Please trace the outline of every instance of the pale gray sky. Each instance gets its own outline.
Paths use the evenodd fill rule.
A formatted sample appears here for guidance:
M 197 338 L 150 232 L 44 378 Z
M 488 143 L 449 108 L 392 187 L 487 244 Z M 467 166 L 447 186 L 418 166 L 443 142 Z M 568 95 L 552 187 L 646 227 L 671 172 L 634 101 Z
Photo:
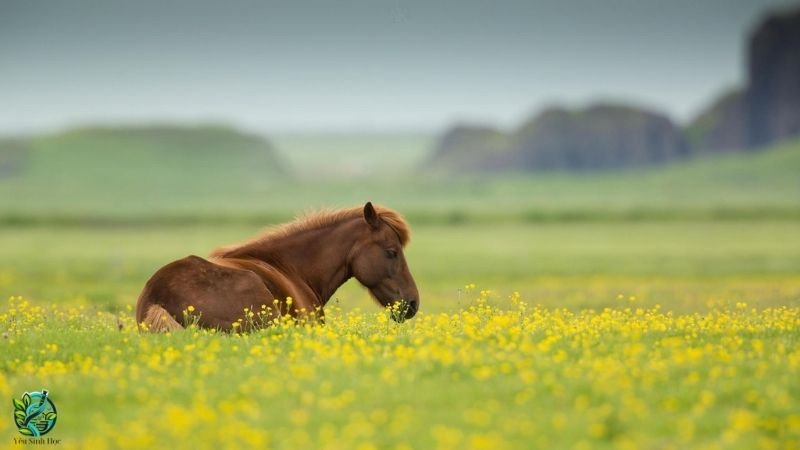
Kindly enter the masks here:
M 484 121 L 513 127 L 537 110 L 554 102 L 579 105 L 598 99 L 621 99 L 656 107 L 684 121 L 724 88 L 743 81 L 745 35 L 767 9 L 793 2 L 756 0 L 459 1 L 226 1 L 0 0 L 0 132 L 4 134 L 49 129 L 92 122 L 191 121 L 221 121 L 261 132 L 373 129 L 416 129 L 437 130 L 456 120 Z

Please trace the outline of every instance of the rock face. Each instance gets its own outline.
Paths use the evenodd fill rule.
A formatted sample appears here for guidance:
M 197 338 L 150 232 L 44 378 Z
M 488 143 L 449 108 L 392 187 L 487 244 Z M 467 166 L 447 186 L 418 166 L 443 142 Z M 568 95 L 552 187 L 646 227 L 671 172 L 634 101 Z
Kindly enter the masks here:
M 688 146 L 680 132 L 666 116 L 649 111 L 624 105 L 601 104 L 577 111 L 555 108 L 548 109 L 533 118 L 512 134 L 507 136 L 492 128 L 457 126 L 452 128 L 440 139 L 432 161 L 434 166 L 463 171 L 498 170 L 594 170 L 646 165 L 667 161 L 688 154 Z
M 690 123 L 685 132 L 689 145 L 697 152 L 717 153 L 724 152 L 739 151 L 749 146 L 747 135 L 747 122 L 745 112 L 745 94 L 739 88 L 725 93 L 716 100 L 713 104 Z
M 516 162 L 528 169 L 538 170 L 545 169 L 593 170 L 647 165 L 667 161 L 688 154 L 688 147 L 681 133 L 666 116 L 642 109 L 623 105 L 599 104 L 580 111 L 570 111 L 562 109 L 548 109 L 523 126 L 513 137 L 514 154 L 519 155 Z
M 780 140 L 800 135 L 800 8 L 791 12 L 769 16 L 756 28 L 750 38 L 748 52 L 748 85 L 746 99 L 746 106 L 748 143 L 752 146 L 759 146 Z

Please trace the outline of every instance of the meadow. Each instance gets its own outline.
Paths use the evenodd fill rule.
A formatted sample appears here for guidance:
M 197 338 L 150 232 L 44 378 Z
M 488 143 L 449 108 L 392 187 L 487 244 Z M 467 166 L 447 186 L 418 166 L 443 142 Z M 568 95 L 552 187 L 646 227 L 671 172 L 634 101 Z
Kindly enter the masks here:
M 136 295 L 150 273 L 168 260 L 248 236 L 259 229 L 253 225 L 120 227 L 49 226 L 6 228 L 0 238 L 4 259 L 0 265 L 0 294 L 10 298 L 0 309 L 0 355 L 0 396 L 13 397 L 26 390 L 48 388 L 59 409 L 59 422 L 51 435 L 62 439 L 64 448 L 224 447 L 365 449 L 376 448 L 791 448 L 800 445 L 800 383 L 800 242 L 794 220 L 748 221 L 705 221 L 418 225 L 407 254 L 422 293 L 422 313 L 407 323 L 395 325 L 355 282 L 343 286 L 327 309 L 329 321 L 324 327 L 283 326 L 246 335 L 229 335 L 192 329 L 170 335 L 140 335 L 131 317 Z M 15 448 L 13 421 L 0 421 L 3 444 Z
M 658 307 L 642 308 L 634 296 L 619 296 L 617 305 L 599 310 L 535 306 L 514 292 L 506 299 L 466 285 L 464 294 L 474 299 L 449 312 L 425 313 L 405 324 L 394 324 L 386 312 L 333 312 L 325 327 L 286 324 L 249 334 L 222 334 L 192 328 L 166 336 L 137 334 L 129 314 L 109 314 L 82 307 L 40 306 L 15 297 L 0 316 L 5 330 L 0 394 L 9 397 L 32 384 L 47 386 L 58 406 L 57 436 L 65 448 L 325 448 L 329 449 L 428 448 L 454 449 L 571 448 L 796 448 L 800 442 L 800 415 L 797 411 L 800 309 L 788 306 L 761 309 L 742 302 L 694 313 L 673 313 Z M 11 420 L 0 424 L 2 434 L 15 434 Z
M 0 396 L 8 400 L 7 420 L 0 420 L 0 447 L 20 448 L 10 399 L 30 390 L 48 389 L 58 409 L 57 425 L 50 434 L 64 448 L 278 448 L 375 449 L 654 448 L 763 449 L 800 447 L 800 186 L 795 172 L 800 163 L 800 146 L 796 142 L 765 152 L 681 163 L 663 168 L 580 176 L 561 174 L 498 177 L 407 175 L 410 159 L 387 160 L 406 168 L 392 176 L 320 180 L 316 175 L 205 186 L 159 196 L 159 184 L 133 177 L 118 179 L 98 169 L 52 179 L 43 168 L 19 179 L 0 179 Z M 398 325 L 353 281 L 342 287 L 328 306 L 326 326 L 298 326 L 289 323 L 248 334 L 227 334 L 192 328 L 172 334 L 138 334 L 132 310 L 143 283 L 161 265 L 188 254 L 204 255 L 216 246 L 248 238 L 264 226 L 321 204 L 334 206 L 359 204 L 367 197 L 406 212 L 414 233 L 406 255 L 421 292 L 421 312 L 413 320 Z M 276 141 L 314 153 L 315 139 L 289 136 Z M 397 140 L 395 150 L 420 145 L 419 136 Z M 74 171 L 97 162 L 88 153 Z M 306 166 L 298 155 L 284 157 L 291 165 Z M 314 171 L 328 164 L 317 155 Z M 372 146 L 373 136 L 357 141 Z

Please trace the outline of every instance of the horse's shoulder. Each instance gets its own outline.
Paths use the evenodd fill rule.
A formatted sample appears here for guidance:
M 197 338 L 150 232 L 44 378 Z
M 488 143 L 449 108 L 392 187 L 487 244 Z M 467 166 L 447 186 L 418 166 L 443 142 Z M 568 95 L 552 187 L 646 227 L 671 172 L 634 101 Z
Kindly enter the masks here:
M 171 262 L 163 268 L 174 267 L 199 266 L 206 265 L 210 263 L 205 259 L 196 255 L 189 255 Z
M 180 262 L 184 264 L 197 265 L 207 265 L 211 263 L 204 258 L 196 255 L 189 255 L 187 256 L 176 261 L 176 262 Z
M 163 266 L 154 274 L 153 278 L 156 278 L 165 276 L 169 277 L 175 274 L 184 272 L 188 270 L 196 270 L 209 262 L 195 255 L 190 255 L 176 260 L 175 260 Z

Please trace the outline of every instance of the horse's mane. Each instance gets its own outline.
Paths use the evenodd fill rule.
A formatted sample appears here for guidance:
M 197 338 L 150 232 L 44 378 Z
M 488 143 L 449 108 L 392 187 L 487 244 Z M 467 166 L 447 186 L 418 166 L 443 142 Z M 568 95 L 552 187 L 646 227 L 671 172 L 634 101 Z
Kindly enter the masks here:
M 302 232 L 319 229 L 363 216 L 363 207 L 354 207 L 333 210 L 325 209 L 305 214 L 288 223 L 270 227 L 258 235 L 241 243 L 220 247 L 213 250 L 209 256 L 216 257 L 224 257 L 233 252 L 257 244 L 265 244 L 274 239 L 278 239 Z M 378 205 L 373 206 L 379 218 L 396 232 L 402 245 L 404 246 L 410 241 L 410 229 L 408 224 L 400 213 L 394 210 Z

